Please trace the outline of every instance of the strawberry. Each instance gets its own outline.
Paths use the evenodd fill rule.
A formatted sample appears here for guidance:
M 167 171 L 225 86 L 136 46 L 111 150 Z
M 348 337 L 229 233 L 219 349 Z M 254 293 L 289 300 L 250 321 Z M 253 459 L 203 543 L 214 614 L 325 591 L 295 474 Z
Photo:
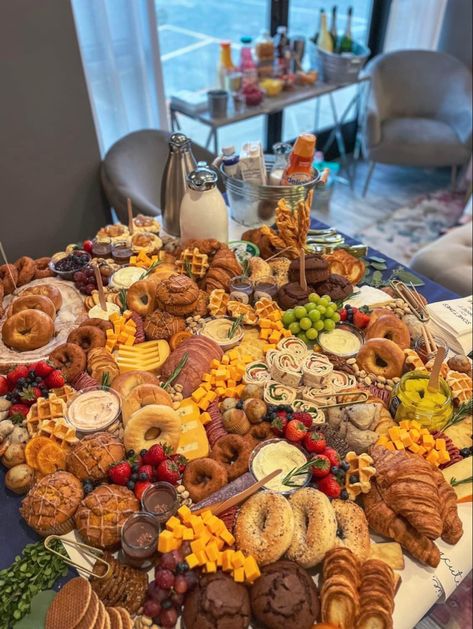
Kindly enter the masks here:
M 91 240 L 84 240 L 82 244 L 82 249 L 88 253 L 92 253 L 93 243 Z
M 64 377 L 62 373 L 59 369 L 54 369 L 56 370 L 51 371 L 49 375 L 46 378 L 45 383 L 49 390 L 50 389 L 59 388 L 64 386 L 65 382 Z
M 286 417 L 278 416 L 271 423 L 271 428 L 274 433 L 278 436 L 284 436 L 284 432 L 288 423 L 288 421 Z
M 325 455 L 321 454 L 316 454 L 311 460 L 311 465 L 312 477 L 317 480 L 326 476 L 330 473 L 331 465 L 329 459 Z
M 166 459 L 158 465 L 156 473 L 158 480 L 168 482 L 173 485 L 177 484 L 180 479 L 181 475 L 179 471 L 179 467 L 176 463 L 169 459 Z
M 288 440 L 292 442 L 298 442 L 302 440 L 307 432 L 307 428 L 300 421 L 292 419 L 294 420 L 289 421 L 285 429 L 284 433 L 284 437 Z
M 13 415 L 20 414 L 24 417 L 26 417 L 30 409 L 28 405 L 19 403 L 15 404 L 14 404 L 8 409 L 10 418 Z
M 35 372 L 36 376 L 38 376 L 42 378 L 46 378 L 54 369 L 47 361 L 39 361 L 39 362 L 35 364 L 30 367 Z
M 139 500 L 141 500 L 141 498 L 146 488 L 152 484 L 149 480 L 144 480 L 146 481 L 137 481 L 135 485 L 134 490 L 135 497 Z
M 40 388 L 35 386 L 28 386 L 23 388 L 20 394 L 20 399 L 23 403 L 31 405 L 36 402 L 37 398 L 42 397 L 42 393 Z
M 360 310 L 356 309 L 353 309 L 353 323 L 357 328 L 362 329 L 367 327 L 370 321 L 370 317 L 365 313 Z
M 326 441 L 324 436 L 322 433 L 315 431 L 311 431 L 304 437 L 303 444 L 305 448 L 308 452 L 323 453 L 326 447 Z
M 148 465 L 157 466 L 166 459 L 169 453 L 169 449 L 168 447 L 158 443 L 153 445 L 142 457 L 142 463 Z
M 326 495 L 330 498 L 339 498 L 341 491 L 341 487 L 336 478 L 332 474 L 328 474 L 328 475 L 318 480 L 317 484 L 317 488 Z
M 26 365 L 19 365 L 16 367 L 7 374 L 8 383 L 12 386 L 16 385 L 17 381 L 21 378 L 27 378 L 29 370 Z
M 178 465 L 179 471 L 182 475 L 187 465 L 188 461 L 183 455 L 179 454 L 175 454 L 170 456 L 170 459 Z
M 138 470 L 138 474 L 145 474 L 147 475 L 147 479 L 150 480 L 152 479 L 154 474 L 153 467 L 150 465 L 141 465 Z
M 9 387 L 8 382 L 6 377 L 2 376 L 0 376 L 0 396 L 4 396 L 9 390 Z
M 131 477 L 132 471 L 131 466 L 128 461 L 122 461 L 117 464 L 110 467 L 108 471 L 108 476 L 110 481 L 115 484 L 126 486 Z
M 347 310 L 344 308 L 342 308 L 339 312 L 341 322 L 342 321 L 346 321 L 347 319 Z
M 302 412 L 301 411 L 293 413 L 293 419 L 294 419 L 303 423 L 306 428 L 311 429 L 313 424 L 313 420 L 311 415 L 307 412 Z
M 323 454 L 329 458 L 332 467 L 339 467 L 340 465 L 341 460 L 339 455 L 337 451 L 333 448 L 328 447 L 324 450 Z

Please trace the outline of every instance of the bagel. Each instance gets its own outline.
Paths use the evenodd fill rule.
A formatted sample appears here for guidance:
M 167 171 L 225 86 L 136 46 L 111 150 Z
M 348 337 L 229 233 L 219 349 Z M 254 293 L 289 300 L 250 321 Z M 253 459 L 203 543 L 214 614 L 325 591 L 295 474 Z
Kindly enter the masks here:
M 144 449 L 148 450 L 153 445 L 158 443 L 170 445 L 175 452 L 179 441 L 181 429 L 181 422 L 180 417 L 175 410 L 167 406 L 160 404 L 152 404 L 143 407 L 134 413 L 125 427 L 124 434 L 124 442 L 126 450 L 133 450 L 138 453 Z
M 50 354 L 49 359 L 54 366 L 62 371 L 63 375 L 67 382 L 71 382 L 86 369 L 87 359 L 85 352 L 80 346 L 72 343 L 65 343 L 55 348 Z
M 39 295 L 25 295 L 19 297 L 13 301 L 10 311 L 10 315 L 29 309 L 42 311 L 54 320 L 56 317 L 56 311 L 53 302 L 47 297 Z
M 359 561 L 363 562 L 368 559 L 370 552 L 370 540 L 368 523 L 363 509 L 354 502 L 335 499 L 331 504 L 335 514 L 337 525 L 336 541 L 335 546 L 340 546 L 345 547 L 352 551 Z
M 374 308 L 369 314 L 370 320 L 369 322 L 366 330 L 368 330 L 381 316 L 388 315 L 392 315 L 393 313 L 392 309 L 379 307 L 378 308 Z
M 94 326 L 81 326 L 71 331 L 67 339 L 67 343 L 73 343 L 78 345 L 87 353 L 91 349 L 104 347 L 106 343 L 106 335 L 104 331 L 98 327 Z
M 290 546 L 294 531 L 294 515 L 288 501 L 281 495 L 272 491 L 262 491 L 251 496 L 243 505 L 238 514 L 234 531 L 236 542 L 236 547 L 244 553 L 253 555 L 259 565 L 271 564 L 281 558 Z
M 206 457 L 191 460 L 186 466 L 183 477 L 183 484 L 186 488 L 193 502 L 197 503 L 209 496 L 223 487 L 228 483 L 228 479 L 227 472 L 223 465 L 213 459 Z
M 403 350 L 394 342 L 386 338 L 373 338 L 366 341 L 359 350 L 357 357 L 357 363 L 361 369 L 378 376 L 383 376 L 387 379 L 391 379 L 395 377 L 400 377 L 402 374 L 405 356 Z
M 242 436 L 235 434 L 228 434 L 223 436 L 217 441 L 212 449 L 210 456 L 224 465 L 227 471 L 229 482 L 234 480 L 248 471 L 249 457 L 253 448 L 251 443 Z
M 303 488 L 296 491 L 290 496 L 289 503 L 292 509 L 294 518 L 294 533 L 287 554 L 288 558 L 294 561 L 304 568 L 310 568 L 316 566 L 323 560 L 326 553 L 336 545 L 337 523 L 334 511 L 327 496 L 318 490 L 311 488 Z
M 411 340 L 409 330 L 406 324 L 394 314 L 384 314 L 379 317 L 372 325 L 370 325 L 365 334 L 365 339 L 384 338 L 391 340 L 403 350 L 409 348 Z
M 154 282 L 147 280 L 139 280 L 130 286 L 127 292 L 126 301 L 127 299 L 127 307 L 142 316 L 145 316 L 153 312 L 155 308 L 155 299 L 156 285 Z
M 154 384 L 142 384 L 135 386 L 131 392 L 124 398 L 122 405 L 122 420 L 125 427 L 129 420 L 134 413 L 143 407 L 150 405 L 160 405 L 172 407 L 172 401 L 170 396 L 163 388 L 158 385 L 156 378 L 154 378 Z
M 34 350 L 47 345 L 54 335 L 54 322 L 48 315 L 39 310 L 27 309 L 12 315 L 5 322 L 2 329 L 2 338 L 4 343 L 13 350 L 21 352 Z
M 50 257 L 43 257 L 35 260 L 36 269 L 35 272 L 35 279 L 43 279 L 49 277 L 53 277 L 54 274 L 49 267 L 49 263 L 51 259 Z
M 83 322 L 79 324 L 79 327 L 90 326 L 94 326 L 100 328 L 105 334 L 108 329 L 113 329 L 113 325 L 110 321 L 97 318 L 86 318 Z
M 13 293 L 17 286 L 18 278 L 18 272 L 13 264 L 4 264 L 0 266 L 0 282 L 2 282 L 4 290 L 4 294 L 7 295 Z
M 41 295 L 48 297 L 53 303 L 56 309 L 56 312 L 61 308 L 62 304 L 62 296 L 60 290 L 54 286 L 45 284 L 41 284 L 39 285 L 31 286 L 26 288 L 21 292 L 21 296 L 28 294 Z
M 251 443 L 254 448 L 257 445 L 261 442 L 274 437 L 275 435 L 273 431 L 269 422 L 264 421 L 260 423 L 252 425 L 249 431 L 245 437 L 245 439 Z
M 119 375 L 114 378 L 110 386 L 121 395 L 122 399 L 125 399 L 131 392 L 136 387 L 142 384 L 148 384 L 159 385 L 159 380 L 150 372 L 138 370 L 132 370 Z
M 18 277 L 17 286 L 22 286 L 34 279 L 36 270 L 36 266 L 35 261 L 31 258 L 27 256 L 22 256 L 14 263 L 15 269 L 16 267 L 18 273 Z

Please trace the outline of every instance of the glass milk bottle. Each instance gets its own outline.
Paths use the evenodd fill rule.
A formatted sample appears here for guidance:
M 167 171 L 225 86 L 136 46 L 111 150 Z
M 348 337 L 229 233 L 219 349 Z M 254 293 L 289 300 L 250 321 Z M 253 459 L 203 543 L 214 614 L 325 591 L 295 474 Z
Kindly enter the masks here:
M 180 233 L 182 241 L 193 239 L 205 239 L 212 238 L 224 242 L 228 242 L 228 212 L 222 195 L 217 187 L 218 174 L 204 162 L 198 162 L 197 167 L 186 177 L 187 189 L 182 200 L 180 208 Z

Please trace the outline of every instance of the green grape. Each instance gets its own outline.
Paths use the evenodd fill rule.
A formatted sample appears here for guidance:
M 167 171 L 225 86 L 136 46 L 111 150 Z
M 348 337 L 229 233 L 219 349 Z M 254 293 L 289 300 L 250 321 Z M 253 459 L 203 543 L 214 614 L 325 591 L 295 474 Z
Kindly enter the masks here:
M 310 302 L 304 305 L 304 306 L 307 312 L 308 313 L 316 308 L 316 304 Z
M 306 330 L 310 329 L 312 326 L 312 321 L 307 317 L 303 317 L 299 322 L 300 328 L 305 331 Z
M 317 306 L 317 309 L 321 315 L 325 315 L 326 309 L 326 307 L 322 304 L 321 304 Z
M 337 304 L 332 301 L 327 305 L 330 307 L 334 309 L 335 312 L 336 310 L 337 312 L 338 308 Z
M 331 318 L 335 323 L 337 323 L 339 322 L 341 318 L 339 313 L 337 312 L 335 312 Z
M 301 319 L 307 315 L 307 313 L 306 309 L 302 306 L 297 306 L 294 310 L 294 314 L 296 318 L 297 319 Z
M 331 319 L 326 319 L 324 322 L 324 326 L 325 330 L 330 331 L 332 331 L 335 327 L 335 322 Z
M 315 293 L 311 293 L 309 296 L 309 301 L 312 303 L 316 304 L 316 305 L 320 303 L 320 296 Z
M 318 336 L 318 332 L 315 328 L 311 328 L 306 331 L 306 335 L 309 340 L 312 341 L 316 340 Z
M 310 342 L 309 341 L 309 340 L 305 333 L 304 332 L 300 332 L 302 333 L 297 334 L 297 337 L 302 340 L 306 343 Z
M 328 318 L 332 318 L 336 310 L 329 306 L 328 305 L 325 312 L 325 316 Z
M 319 320 L 315 322 L 313 326 L 317 331 L 320 331 L 324 329 L 324 322 L 321 320 Z
M 288 326 L 295 321 L 295 317 L 294 312 L 292 309 L 288 309 L 283 315 L 282 320 L 283 324 L 287 327 Z
M 318 309 L 311 310 L 308 314 L 309 319 L 313 322 L 320 320 L 321 316 L 321 315 Z
M 321 297 L 320 302 L 326 306 L 327 306 L 331 303 L 331 299 L 329 295 L 325 295 Z
M 301 329 L 299 324 L 298 322 L 294 322 L 290 324 L 289 323 L 289 328 L 288 328 L 292 334 L 297 334 L 299 333 Z

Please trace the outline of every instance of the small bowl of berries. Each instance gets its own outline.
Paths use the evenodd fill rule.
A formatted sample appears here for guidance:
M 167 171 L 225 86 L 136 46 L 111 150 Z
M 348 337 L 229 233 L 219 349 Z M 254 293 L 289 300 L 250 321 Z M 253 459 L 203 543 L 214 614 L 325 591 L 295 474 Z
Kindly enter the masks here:
M 70 252 L 59 252 L 52 257 L 49 263 L 49 269 L 63 280 L 73 280 L 74 274 L 88 265 L 91 259 L 91 255 L 85 251 L 80 249 L 76 249 Z

